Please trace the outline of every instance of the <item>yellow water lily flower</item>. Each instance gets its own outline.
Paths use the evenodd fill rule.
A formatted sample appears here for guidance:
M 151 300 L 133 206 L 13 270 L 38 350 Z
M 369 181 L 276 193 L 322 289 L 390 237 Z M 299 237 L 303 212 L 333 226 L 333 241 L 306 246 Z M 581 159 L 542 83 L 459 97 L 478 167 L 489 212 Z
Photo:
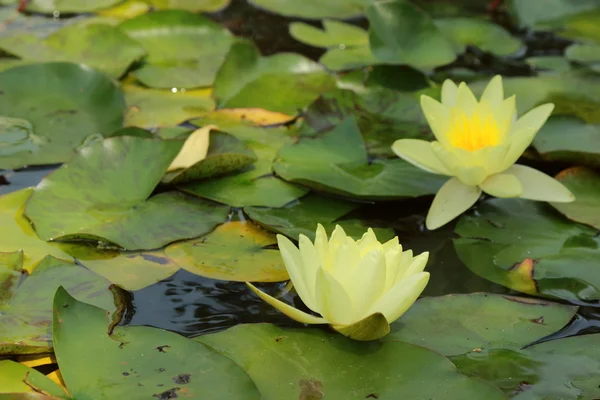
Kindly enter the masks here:
M 530 167 L 514 164 L 530 144 L 553 110 L 554 105 L 549 103 L 536 107 L 517 119 L 515 97 L 504 98 L 501 76 L 495 76 L 486 87 L 479 102 L 464 81 L 457 86 L 449 79 L 442 84 L 441 103 L 425 95 L 421 96 L 421 107 L 437 140 L 432 142 L 413 139 L 398 139 L 391 148 L 401 158 L 426 171 L 453 177 L 440 188 L 427 215 L 426 223 L 427 229 L 435 229 L 444 225 L 471 207 L 478 199 L 483 191 L 495 197 L 520 197 L 526 199 L 553 202 L 571 202 L 576 198 L 567 188 L 551 177 Z
M 308 324 L 329 324 L 340 333 L 357 340 L 374 340 L 390 332 L 389 324 L 405 313 L 421 294 L 429 280 L 429 273 L 424 271 L 429 255 L 427 251 L 414 257 L 411 250 L 404 251 L 397 238 L 381 244 L 371 228 L 357 241 L 347 236 L 342 227 L 337 225 L 329 240 L 323 226 L 319 224 L 314 243 L 304 235 L 299 236 L 299 248 L 283 235 L 276 235 L 284 263 L 297 293 L 308 308 L 322 316 L 312 315 L 297 309 L 261 291 L 251 284 L 246 283 L 259 297 L 296 321 Z

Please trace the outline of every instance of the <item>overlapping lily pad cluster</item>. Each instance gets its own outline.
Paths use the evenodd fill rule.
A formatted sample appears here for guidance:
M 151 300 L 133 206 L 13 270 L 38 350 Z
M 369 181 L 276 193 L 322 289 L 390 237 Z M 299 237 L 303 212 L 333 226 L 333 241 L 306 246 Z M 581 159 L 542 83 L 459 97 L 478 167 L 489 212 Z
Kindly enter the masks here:
M 600 348 L 598 334 L 584 329 L 599 322 L 594 306 L 600 299 L 600 85 L 600 2 L 593 0 L 422 1 L 418 0 L 251 0 L 244 2 L 221 0 L 2 1 L 0 40 L 0 254 L 0 398 L 75 399 L 81 398 L 340 399 L 599 399 Z M 211 313 L 264 323 L 243 324 L 216 333 L 184 329 L 189 338 L 151 326 L 131 326 L 130 292 L 156 287 L 182 271 L 198 275 L 200 293 L 209 282 L 239 303 L 208 307 Z M 136 308 L 148 306 L 136 296 Z

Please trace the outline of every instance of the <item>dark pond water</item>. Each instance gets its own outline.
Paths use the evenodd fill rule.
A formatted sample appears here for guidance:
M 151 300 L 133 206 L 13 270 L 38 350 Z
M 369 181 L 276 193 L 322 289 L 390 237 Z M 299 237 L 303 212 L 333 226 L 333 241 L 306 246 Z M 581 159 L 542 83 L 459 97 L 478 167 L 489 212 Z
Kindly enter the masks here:
M 291 326 L 296 323 L 284 316 L 252 294 L 243 283 L 217 281 L 201 277 L 184 270 L 180 271 L 167 279 L 144 289 L 131 293 L 131 303 L 123 323 L 133 325 L 147 325 L 166 329 L 190 336 L 221 330 L 240 323 L 267 322 Z M 468 270 L 457 257 L 452 244 L 453 225 L 434 232 L 427 232 L 423 227 L 429 200 L 420 199 L 409 204 L 405 202 L 374 206 L 366 205 L 359 210 L 360 217 L 368 220 L 372 226 L 393 227 L 405 248 L 411 248 L 417 253 L 427 250 L 431 252 L 428 270 L 432 273 L 430 283 L 424 292 L 424 296 L 438 296 L 453 293 L 487 292 L 513 294 L 510 290 L 482 279 Z M 271 14 L 252 7 L 242 0 L 234 0 L 231 6 L 224 11 L 213 15 L 214 19 L 224 25 L 236 35 L 247 37 L 255 41 L 265 55 L 286 51 L 298 52 L 317 60 L 322 50 L 307 46 L 292 39 L 288 33 L 288 24 L 295 20 Z M 493 12 L 494 19 L 525 39 L 528 48 L 515 58 L 500 60 L 472 49 L 451 66 L 444 68 L 465 67 L 474 70 L 491 71 L 505 75 L 531 75 L 536 73 L 522 61 L 526 57 L 536 55 L 561 54 L 569 42 L 558 39 L 549 34 L 532 35 L 524 31 L 518 32 L 506 22 L 506 16 Z M 581 305 L 580 311 L 566 328 L 555 334 L 551 338 L 600 332 L 600 307 L 591 305 Z M 29 168 L 19 171 L 0 171 L 0 194 L 35 185 L 54 168 Z M 460 0 L 469 7 L 464 9 L 474 13 L 490 13 L 482 1 Z M 272 295 L 285 290 L 285 283 L 258 285 Z M 285 295 L 284 299 L 301 307 L 300 300 L 292 292 Z M 426 7 L 436 2 L 423 0 L 422 5 Z M 364 21 L 356 19 L 355 24 L 364 25 Z

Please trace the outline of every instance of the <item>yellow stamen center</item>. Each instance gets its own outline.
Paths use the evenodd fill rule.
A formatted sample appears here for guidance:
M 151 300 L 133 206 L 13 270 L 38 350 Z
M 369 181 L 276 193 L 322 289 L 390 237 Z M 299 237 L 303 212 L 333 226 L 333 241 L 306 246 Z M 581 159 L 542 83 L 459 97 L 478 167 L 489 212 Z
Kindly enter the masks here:
M 470 116 L 461 113 L 453 118 L 448 133 L 448 137 L 451 144 L 456 147 L 469 151 L 474 151 L 486 147 L 499 145 L 503 136 L 497 121 L 491 113 L 484 114 L 475 112 Z

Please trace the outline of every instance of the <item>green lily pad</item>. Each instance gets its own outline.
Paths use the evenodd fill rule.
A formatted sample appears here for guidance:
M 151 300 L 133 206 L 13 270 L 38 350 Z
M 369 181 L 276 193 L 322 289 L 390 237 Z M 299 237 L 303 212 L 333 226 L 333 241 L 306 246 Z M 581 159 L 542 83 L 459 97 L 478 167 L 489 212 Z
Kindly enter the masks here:
M 348 18 L 361 16 L 364 12 L 364 8 L 369 1 L 363 0 L 332 0 L 325 2 L 317 0 L 305 0 L 300 3 L 294 0 L 249 0 L 250 3 L 256 6 L 281 15 L 311 19 L 336 18 L 344 19 Z
M 457 57 L 451 43 L 444 36 L 429 15 L 410 3 L 402 0 L 391 0 L 383 2 L 373 2 L 367 7 L 366 14 L 370 24 L 370 47 L 376 58 L 387 64 L 404 64 L 423 69 L 431 69 L 435 67 L 451 63 Z
M 327 232 L 332 232 L 336 225 L 342 226 L 347 234 L 357 240 L 361 238 L 368 228 L 362 221 L 354 219 L 340 220 L 344 216 L 359 207 L 359 204 L 346 202 L 342 200 L 324 197 L 314 194 L 310 194 L 297 200 L 293 203 L 283 208 L 245 207 L 244 211 L 251 219 L 267 229 L 283 234 L 295 240 L 302 234 L 314 241 L 317 224 L 323 225 Z M 380 242 L 392 239 L 395 235 L 393 229 L 383 228 L 373 228 Z
M 312 46 L 325 48 L 329 50 L 319 59 L 321 64 L 325 65 L 328 69 L 336 71 L 355 68 L 369 65 L 376 64 L 377 60 L 373 55 L 370 49 L 368 32 L 357 26 L 333 20 L 323 20 L 323 30 L 302 22 L 294 22 L 290 24 L 290 35 L 296 39 Z
M 215 80 L 214 93 L 218 106 L 231 108 L 242 107 L 256 107 L 293 115 L 316 99 L 321 94 L 335 87 L 335 79 L 331 76 L 318 64 L 298 54 L 292 53 L 284 53 L 262 58 L 260 52 L 252 42 L 240 40 L 233 45 Z
M 540 22 L 563 19 L 562 18 L 592 10 L 600 6 L 600 3 L 596 0 L 580 0 L 576 1 L 570 0 L 541 0 L 537 1 L 521 0 L 509 0 L 507 3 L 510 10 L 514 13 L 521 24 L 527 26 L 534 26 Z
M 151 89 L 147 89 L 133 85 L 123 85 L 127 107 L 125 114 L 125 126 L 136 126 L 144 128 L 151 128 L 171 126 L 179 124 L 189 119 L 200 116 L 208 111 L 213 109 L 215 105 L 209 93 L 203 90 L 183 91 L 176 90 L 172 91 Z
M 485 380 L 504 391 L 509 396 L 515 400 L 592 400 L 600 397 L 600 388 L 598 384 L 598 375 L 600 371 L 600 348 L 598 344 L 600 335 L 593 334 L 549 341 L 521 350 L 495 350 L 488 353 L 472 353 L 452 358 L 452 362 L 465 374 Z
M 572 117 L 551 117 L 541 129 L 536 136 L 533 142 L 533 146 L 544 159 L 551 161 L 563 161 L 572 163 L 588 165 L 594 167 L 600 166 L 600 125 L 596 124 L 587 124 L 582 120 Z
M 468 45 L 475 46 L 484 51 L 492 53 L 501 56 L 507 56 L 515 53 L 523 47 L 523 43 L 500 26 L 484 20 L 473 18 L 446 18 L 435 20 L 435 24 L 445 37 L 454 45 L 454 49 L 456 53 L 463 53 Z
M 227 54 L 233 40 L 232 35 L 225 29 L 207 17 L 182 10 L 164 10 L 141 15 L 120 24 L 119 28 L 129 36 L 139 42 L 148 53 L 147 64 L 132 73 L 144 85 L 156 88 L 190 88 L 211 86 L 219 69 Z
M 568 60 L 579 63 L 585 65 L 593 71 L 600 72 L 600 45 L 596 44 L 573 44 L 568 47 L 565 51 L 565 56 Z
M 576 201 L 569 203 L 551 203 L 553 207 L 570 219 L 579 222 L 590 225 L 600 230 L 600 174 L 591 170 L 581 167 L 573 167 L 561 172 L 556 178 L 559 181 L 569 189 L 575 195 Z
M 471 271 L 489 280 L 515 290 L 534 295 L 571 300 L 600 300 L 600 266 L 596 261 L 600 255 L 600 238 L 596 229 L 569 221 L 555 213 L 550 206 L 542 203 L 519 199 L 491 199 L 478 206 L 476 214 L 462 215 L 454 232 L 461 237 L 454 240 L 455 248 L 459 257 Z
M 66 240 L 80 238 L 107 241 L 129 250 L 154 249 L 176 240 L 197 237 L 210 231 L 219 223 L 225 220 L 229 208 L 210 204 L 175 192 L 162 193 L 148 198 L 182 145 L 182 141 L 138 138 L 130 136 L 120 136 L 91 144 L 80 151 L 74 158 L 43 180 L 30 197 L 24 213 L 33 222 L 38 236 L 44 240 Z
M 113 6 L 121 2 L 123 0 L 31 0 L 27 2 L 27 11 L 49 14 L 54 14 L 55 12 L 64 13 L 83 13 L 92 12 Z
M 227 174 L 251 165 L 257 159 L 254 154 L 243 142 L 232 136 L 222 132 L 214 131 L 210 131 L 210 141 L 207 157 L 186 169 L 169 172 L 163 179 L 164 182 L 175 184 L 179 184 L 191 181 L 215 177 Z
M 331 131 L 319 137 L 302 139 L 299 143 L 286 146 L 281 149 L 273 165 L 274 172 L 283 179 L 319 190 L 356 198 L 374 200 L 394 199 L 427 195 L 436 193 L 445 180 L 443 177 L 425 172 L 400 159 L 377 159 L 369 162 L 366 149 L 355 120 L 348 118 Z
M 0 108 L 5 116 L 24 119 L 32 123 L 34 134 L 40 139 L 39 148 L 33 152 L 22 152 L 7 156 L 0 156 L 0 168 L 12 169 L 28 165 L 35 165 L 60 163 L 72 158 L 75 149 L 83 143 L 89 135 L 107 134 L 121 127 L 125 105 L 122 93 L 108 77 L 101 73 L 80 65 L 65 63 L 44 63 L 21 66 L 0 72 Z
M 0 39 L 0 49 L 16 56 L 26 61 L 63 61 L 81 63 L 97 69 L 115 78 L 121 76 L 134 61 L 142 58 L 145 54 L 144 49 L 136 42 L 128 37 L 118 29 L 109 25 L 101 24 L 85 24 L 81 23 L 66 26 L 43 40 L 32 34 L 24 34 L 7 37 Z M 91 47 L 90 43 L 95 43 Z
M 0 355 L 15 354 L 32 354 L 49 352 L 52 347 L 52 338 L 50 325 L 52 320 L 52 301 L 54 293 L 59 286 L 63 286 L 69 289 L 78 298 L 107 310 L 114 309 L 113 297 L 108 289 L 110 282 L 82 267 L 61 261 L 49 256 L 45 258 L 30 276 L 20 282 L 22 263 L 22 253 L 0 253 L 0 285 L 7 290 L 0 296 Z
M 0 360 L 0 395 L 1 399 L 20 398 L 26 399 L 25 394 L 44 393 L 53 397 L 46 397 L 49 399 L 54 398 L 67 399 L 68 397 L 63 389 L 44 375 L 36 370 L 11 360 Z M 15 395 L 15 397 L 8 397 L 9 393 Z M 18 394 L 24 397 L 17 397 Z
M 577 311 L 576 307 L 540 300 L 484 293 L 454 294 L 439 297 L 428 297 L 419 299 L 400 319 L 391 324 L 392 330 L 391 334 L 383 338 L 384 341 L 402 341 L 429 348 L 447 356 L 498 349 L 517 350 L 559 330 L 570 321 Z
M 43 143 L 43 139 L 37 136 L 33 132 L 33 128 L 30 122 L 20 118 L 0 117 L 0 156 L 8 156 L 20 153 L 21 152 L 34 152 L 39 149 L 39 145 Z
M 245 372 L 229 359 L 199 343 L 167 331 L 141 326 L 125 327 L 115 326 L 111 334 L 107 333 L 108 319 L 104 311 L 93 306 L 79 302 L 69 295 L 64 288 L 59 288 L 54 299 L 53 333 L 56 357 L 63 379 L 73 398 L 99 398 L 116 399 L 139 398 L 173 398 L 183 396 L 220 400 L 232 399 L 249 400 L 259 399 L 260 395 L 255 385 Z M 92 361 L 95 368 L 81 368 Z
M 146 0 L 147 3 L 158 9 L 177 9 L 195 12 L 217 12 L 229 6 L 230 0 Z
M 331 130 L 341 123 L 346 118 L 352 116 L 356 119 L 367 150 L 370 155 L 397 158 L 391 147 L 395 140 L 402 138 L 409 138 L 427 140 L 433 139 L 417 100 L 411 95 L 393 90 L 378 88 L 370 88 L 359 93 L 349 90 L 340 89 L 325 94 L 310 105 L 305 113 L 300 131 L 300 135 L 313 135 Z
M 289 279 L 278 250 L 269 248 L 277 243 L 275 236 L 247 222 L 234 221 L 219 226 L 212 232 L 201 238 L 171 244 L 165 250 L 167 256 L 183 268 L 193 273 L 214 279 L 245 282 L 277 282 Z
M 381 343 L 377 341 L 367 342 L 351 341 L 341 335 L 316 329 L 284 329 L 268 324 L 249 324 L 234 327 L 220 333 L 201 336 L 194 340 L 206 344 L 235 361 L 249 374 L 256 383 L 264 400 L 295 399 L 315 399 L 326 398 L 352 400 L 373 398 L 388 400 L 401 398 L 412 399 L 450 400 L 471 398 L 506 399 L 497 389 L 480 381 L 469 379 L 461 375 L 447 359 L 431 350 L 401 342 Z
M 529 57 L 525 59 L 526 63 L 539 73 L 559 73 L 571 70 L 571 65 L 569 61 L 565 57 L 561 56 L 537 56 L 535 57 Z

